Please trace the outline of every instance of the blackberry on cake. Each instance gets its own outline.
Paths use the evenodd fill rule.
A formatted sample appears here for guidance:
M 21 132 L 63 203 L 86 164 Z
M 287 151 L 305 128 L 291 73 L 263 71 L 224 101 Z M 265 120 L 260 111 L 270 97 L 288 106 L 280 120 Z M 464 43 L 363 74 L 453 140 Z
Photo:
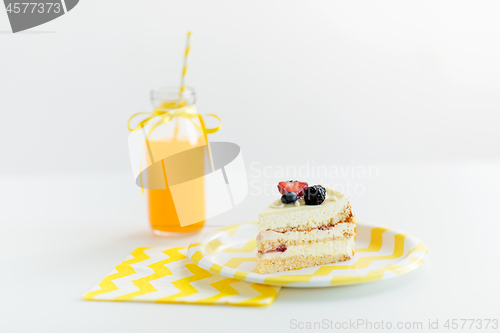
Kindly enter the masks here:
M 325 200 L 326 196 L 326 190 L 323 186 L 319 185 L 313 185 L 315 186 L 308 187 L 305 191 L 304 195 L 305 203 L 308 205 L 320 205 Z

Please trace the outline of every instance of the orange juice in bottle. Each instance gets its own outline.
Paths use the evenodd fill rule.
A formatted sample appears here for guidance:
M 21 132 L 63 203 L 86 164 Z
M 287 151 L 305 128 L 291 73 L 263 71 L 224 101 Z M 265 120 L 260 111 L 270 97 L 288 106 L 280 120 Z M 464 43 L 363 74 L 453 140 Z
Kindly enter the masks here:
M 197 223 L 181 226 L 169 185 L 169 175 L 170 177 L 170 182 L 174 182 L 172 174 L 177 173 L 176 177 L 179 177 L 179 167 L 175 166 L 166 165 L 162 159 L 160 175 L 163 175 L 161 182 L 165 182 L 165 188 L 159 189 L 147 189 L 146 193 L 149 216 L 149 220 L 154 233 L 162 236 L 174 233 L 186 233 L 196 231 L 202 228 L 205 221 L 203 220 Z M 176 125 L 173 137 L 157 139 L 151 138 L 148 142 L 148 146 L 153 150 L 163 156 L 169 156 L 188 151 L 196 147 L 201 147 L 205 142 L 205 138 L 201 134 L 193 143 L 193 138 L 179 136 L 177 132 L 178 126 Z M 179 88 L 164 88 L 152 91 L 152 102 L 155 109 L 159 108 L 165 111 L 174 110 L 184 106 L 194 104 L 195 100 L 195 93 L 193 89 L 187 88 L 182 94 L 181 99 L 179 99 Z M 189 161 L 184 161 L 181 172 L 184 173 L 203 175 L 205 166 L 205 153 L 203 149 L 197 149 L 189 154 Z M 199 215 L 204 215 L 205 208 L 204 201 L 204 185 L 201 181 L 197 190 L 192 193 L 192 209 Z M 177 118 L 171 121 L 176 122 Z

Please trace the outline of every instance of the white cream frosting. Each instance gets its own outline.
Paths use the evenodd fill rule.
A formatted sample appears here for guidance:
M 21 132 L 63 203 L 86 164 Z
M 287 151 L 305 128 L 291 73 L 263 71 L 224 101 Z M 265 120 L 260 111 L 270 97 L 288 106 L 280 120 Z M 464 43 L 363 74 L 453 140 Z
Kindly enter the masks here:
M 282 231 L 295 228 L 302 227 L 302 229 L 310 229 L 317 228 L 324 225 L 326 220 L 333 224 L 340 221 L 345 217 L 341 214 L 348 207 L 349 203 L 347 196 L 341 192 L 326 188 L 327 197 L 321 205 L 306 205 L 303 199 L 297 201 L 300 205 L 288 204 L 283 204 L 280 200 L 274 202 L 259 214 L 259 231 L 273 230 Z

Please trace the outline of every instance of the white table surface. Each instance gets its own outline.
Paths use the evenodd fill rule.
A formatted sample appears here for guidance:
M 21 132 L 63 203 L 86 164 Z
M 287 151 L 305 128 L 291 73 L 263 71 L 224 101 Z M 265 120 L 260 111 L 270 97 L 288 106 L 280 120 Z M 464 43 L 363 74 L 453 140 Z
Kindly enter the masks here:
M 500 161 L 407 165 L 380 165 L 378 177 L 361 180 L 366 190 L 363 195 L 351 196 L 352 206 L 359 220 L 401 229 L 422 239 L 430 250 L 429 260 L 418 270 L 396 278 L 362 285 L 314 289 L 299 289 L 283 288 L 272 305 L 262 308 L 141 303 L 91 302 L 82 300 L 82 295 L 95 285 L 136 247 L 162 245 L 183 246 L 199 239 L 200 234 L 184 239 L 167 239 L 155 237 L 149 232 L 143 198 L 129 175 L 40 175 L 36 176 L 4 175 L 0 178 L 0 332 L 277 332 L 302 331 L 291 326 L 291 320 L 310 322 L 326 320 L 345 321 L 361 319 L 376 322 L 423 322 L 422 332 L 426 331 L 429 320 L 438 320 L 441 330 L 446 319 L 500 319 L 500 244 L 499 240 L 500 230 Z M 246 201 L 235 209 L 210 221 L 206 231 L 217 226 L 255 220 L 258 213 L 272 198 L 249 196 Z

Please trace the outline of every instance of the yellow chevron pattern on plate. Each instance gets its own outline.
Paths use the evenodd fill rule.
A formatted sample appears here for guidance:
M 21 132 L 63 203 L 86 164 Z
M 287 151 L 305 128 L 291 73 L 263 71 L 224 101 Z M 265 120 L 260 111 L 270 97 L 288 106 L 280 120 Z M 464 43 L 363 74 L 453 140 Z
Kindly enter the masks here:
M 268 274 L 260 274 L 256 272 L 256 253 L 255 238 L 258 233 L 258 222 L 252 222 L 227 227 L 218 230 L 206 236 L 201 243 L 192 243 L 188 249 L 188 256 L 197 265 L 213 273 L 231 278 L 269 285 L 292 287 L 324 287 L 362 283 L 390 278 L 409 272 L 417 268 L 425 262 L 428 251 L 427 247 L 416 237 L 388 228 L 357 223 L 356 246 L 356 254 L 351 260 L 343 262 L 283 272 Z
M 263 285 L 213 274 L 193 263 L 187 256 L 187 249 L 183 247 L 172 248 L 158 247 L 141 247 L 134 250 L 130 257 L 121 263 L 96 286 L 82 297 L 86 300 L 109 301 L 135 301 L 165 303 L 186 303 L 211 305 L 218 304 L 245 306 L 263 306 L 271 304 L 276 297 L 281 287 Z M 235 261 L 232 265 L 239 265 Z

